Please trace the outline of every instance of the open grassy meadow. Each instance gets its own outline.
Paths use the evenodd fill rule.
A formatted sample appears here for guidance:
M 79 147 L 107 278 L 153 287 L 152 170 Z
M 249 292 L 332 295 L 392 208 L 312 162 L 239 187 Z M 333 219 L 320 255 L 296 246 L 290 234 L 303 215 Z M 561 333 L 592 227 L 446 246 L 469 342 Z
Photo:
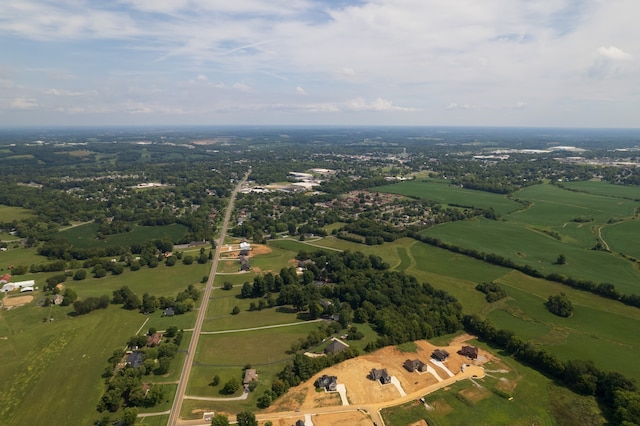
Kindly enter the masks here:
M 7 223 L 33 217 L 33 213 L 29 210 L 24 208 L 4 205 L 0 205 L 0 215 L 1 221 Z
M 129 246 L 136 242 L 167 238 L 174 242 L 180 241 L 187 231 L 185 225 L 174 224 L 163 226 L 142 226 L 136 225 L 130 232 L 105 236 L 104 239 L 97 239 L 98 224 L 94 223 L 88 223 L 62 231 L 58 234 L 70 241 L 75 247 L 82 248 L 86 248 L 103 247 L 109 245 L 114 245 Z
M 372 188 L 371 191 L 385 192 L 426 199 L 445 204 L 452 204 L 462 206 L 481 208 L 493 208 L 498 214 L 503 215 L 515 210 L 522 208 L 521 204 L 508 198 L 504 195 L 466 189 L 446 183 L 431 181 L 422 181 L 414 180 Z
M 604 226 L 601 231 L 602 237 L 612 251 L 631 256 L 636 259 L 640 259 L 640 244 L 638 241 L 638 236 L 640 236 L 640 220 L 636 219 L 631 221 L 617 223 Z
M 611 197 L 630 198 L 628 199 L 640 200 L 640 188 L 632 186 L 611 184 L 603 181 L 581 181 L 577 182 L 564 182 L 563 186 L 574 190 Z

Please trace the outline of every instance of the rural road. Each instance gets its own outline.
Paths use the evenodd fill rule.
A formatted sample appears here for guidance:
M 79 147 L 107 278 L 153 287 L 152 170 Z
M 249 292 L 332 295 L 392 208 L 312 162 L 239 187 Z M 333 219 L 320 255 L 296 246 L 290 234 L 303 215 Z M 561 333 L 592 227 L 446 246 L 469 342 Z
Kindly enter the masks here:
M 389 401 L 371 404 L 360 404 L 345 406 L 338 406 L 322 407 L 301 411 L 296 411 L 280 412 L 264 414 L 257 414 L 256 419 L 260 422 L 264 422 L 270 420 L 275 423 L 279 419 L 291 419 L 292 423 L 307 416 L 311 416 L 321 414 L 329 414 L 344 413 L 358 411 L 365 412 L 369 414 L 373 423 L 380 425 L 385 425 L 380 414 L 380 410 L 404 404 L 413 400 L 417 400 L 425 395 L 440 389 L 451 385 L 461 380 L 484 377 L 485 373 L 483 368 L 478 366 L 467 366 L 464 370 L 453 376 L 411 393 Z M 205 426 L 211 424 L 201 419 L 195 420 L 181 420 L 179 426 Z M 229 418 L 230 422 L 234 422 L 236 417 L 230 416 Z
M 167 425 L 172 426 L 178 424 L 181 409 L 191 369 L 193 364 L 203 322 L 205 318 L 208 304 L 214 281 L 222 247 L 230 219 L 234 206 L 235 199 L 239 190 L 247 180 L 251 171 L 250 169 L 238 183 L 231 194 L 222 225 L 220 236 L 214 255 L 208 280 L 205 287 L 204 292 L 190 343 L 187 352 L 180 379 L 171 411 Z

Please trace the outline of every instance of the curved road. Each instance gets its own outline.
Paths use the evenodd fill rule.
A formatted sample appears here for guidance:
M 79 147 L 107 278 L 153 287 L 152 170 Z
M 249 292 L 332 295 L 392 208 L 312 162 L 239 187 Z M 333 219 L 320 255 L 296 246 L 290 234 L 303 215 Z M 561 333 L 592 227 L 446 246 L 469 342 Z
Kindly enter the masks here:
M 223 222 L 218 243 L 214 255 L 208 280 L 205 289 L 190 343 L 188 349 L 175 397 L 167 425 L 173 426 L 178 423 L 180 413 L 189 377 L 201 331 L 214 281 L 221 251 L 236 197 L 239 190 L 246 181 L 251 171 L 250 169 L 239 182 L 231 194 Z

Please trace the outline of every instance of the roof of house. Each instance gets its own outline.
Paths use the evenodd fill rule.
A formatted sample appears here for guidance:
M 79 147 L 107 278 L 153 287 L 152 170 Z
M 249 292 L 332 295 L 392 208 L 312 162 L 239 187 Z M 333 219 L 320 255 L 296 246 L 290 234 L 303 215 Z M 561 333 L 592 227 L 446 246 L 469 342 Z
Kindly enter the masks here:
M 349 347 L 349 345 L 338 339 L 334 337 L 334 338 L 331 339 L 332 343 L 327 346 L 324 351 L 325 353 L 329 353 L 334 354 L 345 350 L 345 349 Z
M 469 346 L 462 346 L 461 350 L 459 352 L 460 354 L 474 359 L 478 357 L 478 349 L 477 347 Z
M 421 360 L 417 359 L 411 360 L 407 359 L 404 363 L 404 367 L 411 372 L 417 369 L 420 369 L 425 365 Z
M 168 307 L 164 309 L 163 314 L 165 316 L 174 316 L 175 314 L 175 309 L 172 307 Z
M 243 385 L 244 384 L 249 384 L 249 383 L 257 380 L 258 379 L 258 375 L 256 371 L 256 369 L 246 369 L 244 373 Z
M 128 355 L 126 359 L 126 363 L 130 365 L 134 368 L 137 368 L 141 366 L 143 362 L 143 354 L 140 352 L 132 352 L 132 353 Z
M 438 360 L 442 360 L 446 359 L 449 355 L 449 353 L 445 350 L 438 349 L 434 350 L 431 356 L 436 359 Z

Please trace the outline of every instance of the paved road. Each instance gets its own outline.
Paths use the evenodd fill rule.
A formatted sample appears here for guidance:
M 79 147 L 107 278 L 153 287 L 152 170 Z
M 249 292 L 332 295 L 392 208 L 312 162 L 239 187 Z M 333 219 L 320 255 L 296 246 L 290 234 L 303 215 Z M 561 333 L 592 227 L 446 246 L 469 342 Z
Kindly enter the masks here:
M 372 424 L 385 425 L 380 414 L 380 410 L 404 404 L 411 401 L 419 399 L 425 395 L 450 385 L 460 380 L 484 377 L 485 373 L 483 367 L 473 366 L 467 366 L 464 371 L 441 381 L 407 395 L 392 400 L 379 403 L 342 406 L 320 407 L 302 411 L 293 411 L 262 414 L 257 414 L 256 419 L 260 422 L 264 422 L 270 420 L 275 423 L 279 419 L 290 419 L 292 424 L 298 419 L 305 418 L 306 415 L 327 414 L 341 413 L 359 411 L 367 413 L 371 418 Z M 184 420 L 180 421 L 180 426 L 205 426 L 210 424 L 210 422 L 205 422 L 201 419 L 196 420 Z M 235 417 L 231 416 L 229 418 L 230 422 L 235 422 Z
M 220 238 L 217 244 L 210 271 L 209 278 L 205 287 L 200 307 L 185 360 L 180 379 L 168 422 L 168 426 L 175 426 L 178 422 L 186 388 L 200 335 L 202 324 L 206 315 L 207 307 L 209 301 L 224 240 L 236 197 L 239 190 L 246 181 L 250 173 L 250 169 L 235 188 L 231 194 L 223 222 L 220 234 Z

